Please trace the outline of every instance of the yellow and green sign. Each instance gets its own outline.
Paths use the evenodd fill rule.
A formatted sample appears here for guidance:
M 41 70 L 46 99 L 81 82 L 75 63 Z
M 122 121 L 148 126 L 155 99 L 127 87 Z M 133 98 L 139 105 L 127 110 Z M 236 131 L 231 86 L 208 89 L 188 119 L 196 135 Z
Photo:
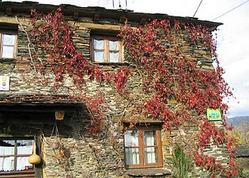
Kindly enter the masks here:
M 214 109 L 208 108 L 207 111 L 207 117 L 209 121 L 218 121 L 222 120 L 221 113 L 220 109 Z

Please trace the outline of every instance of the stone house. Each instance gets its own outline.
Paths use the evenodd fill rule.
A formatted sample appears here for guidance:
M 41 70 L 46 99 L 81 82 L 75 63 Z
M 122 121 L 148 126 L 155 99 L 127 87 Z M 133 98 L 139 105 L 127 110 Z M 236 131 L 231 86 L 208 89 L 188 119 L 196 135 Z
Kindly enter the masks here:
M 92 81 L 85 86 L 84 90 L 92 95 L 99 90 L 105 93 L 106 99 L 110 106 L 109 117 L 103 125 L 105 131 L 97 135 L 90 134 L 87 130 L 90 120 L 90 114 L 84 103 L 74 100 L 69 94 L 69 88 L 74 88 L 73 82 L 68 79 L 64 86 L 58 90 L 54 90 L 54 77 L 51 73 L 46 76 L 47 82 L 45 86 L 38 76 L 35 80 L 29 66 L 30 60 L 27 37 L 22 28 L 28 25 L 31 9 L 36 9 L 45 13 L 55 10 L 59 6 L 41 4 L 34 2 L 0 2 L 0 113 L 0 177 L 45 177 L 72 177 L 76 178 L 89 177 L 104 177 L 109 178 L 114 177 L 170 177 L 172 173 L 172 142 L 178 133 L 174 132 L 167 132 L 163 130 L 161 121 L 151 120 L 145 120 L 138 122 L 137 131 L 127 129 L 124 133 L 123 128 L 129 125 L 129 121 L 117 122 L 125 103 L 119 100 L 112 87 Z M 76 26 L 73 38 L 77 50 L 82 52 L 86 58 L 98 64 L 107 71 L 116 70 L 120 67 L 128 65 L 124 57 L 124 49 L 121 42 L 116 36 L 126 19 L 131 25 L 136 26 L 152 19 L 175 19 L 183 22 L 207 26 L 211 31 L 216 29 L 219 23 L 199 20 L 195 18 L 189 18 L 170 16 L 163 14 L 155 14 L 137 13 L 127 10 L 109 10 L 98 7 L 78 7 L 70 5 L 61 5 L 65 18 Z M 40 163 L 33 166 L 27 161 L 33 149 L 42 159 Z M 212 69 L 212 61 L 210 52 L 200 50 L 196 57 L 209 56 L 203 64 Z M 196 130 L 189 126 L 189 130 Z M 114 50 L 109 50 L 112 45 Z M 140 150 L 147 150 L 146 152 Z
M 239 162 L 240 173 L 240 177 L 248 177 L 249 161 L 248 156 L 249 158 L 249 149 L 248 145 L 244 144 L 240 145 L 239 144 L 236 150 L 236 158 L 237 162 Z

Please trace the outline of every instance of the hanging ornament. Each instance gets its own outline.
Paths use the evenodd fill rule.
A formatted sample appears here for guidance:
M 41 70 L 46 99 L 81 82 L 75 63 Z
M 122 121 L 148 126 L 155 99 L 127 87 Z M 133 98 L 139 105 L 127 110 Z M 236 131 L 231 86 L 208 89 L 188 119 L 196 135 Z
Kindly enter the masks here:
M 64 111 L 56 111 L 55 114 L 55 119 L 58 120 L 63 120 L 64 118 L 64 113 L 65 115 Z
M 33 143 L 32 150 L 33 153 L 32 154 L 28 159 L 29 163 L 32 164 L 38 164 L 42 161 L 41 160 L 40 156 L 36 154 L 36 143 Z

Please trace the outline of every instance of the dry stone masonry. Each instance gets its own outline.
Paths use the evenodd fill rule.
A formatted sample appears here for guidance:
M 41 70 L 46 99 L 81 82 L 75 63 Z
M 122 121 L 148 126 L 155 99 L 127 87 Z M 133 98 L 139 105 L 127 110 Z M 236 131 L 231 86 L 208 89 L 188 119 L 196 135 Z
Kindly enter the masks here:
M 173 169 L 173 163 L 172 156 L 175 144 L 181 141 L 187 141 L 193 138 L 198 129 L 190 124 L 187 124 L 179 130 L 166 131 L 162 129 L 161 136 L 162 140 L 163 160 L 163 167 L 156 169 L 152 169 L 146 175 L 144 171 L 135 170 L 130 172 L 125 167 L 124 144 L 123 126 L 120 120 L 125 109 L 128 101 L 115 92 L 115 88 L 105 83 L 100 84 L 95 81 L 89 82 L 86 78 L 86 84 L 82 90 L 90 96 L 95 95 L 99 90 L 103 93 L 108 104 L 107 118 L 104 122 L 104 128 L 99 134 L 95 135 L 90 134 L 87 130 L 90 123 L 90 117 L 87 109 L 77 103 L 68 103 L 71 108 L 61 106 L 64 101 L 57 103 L 45 98 L 32 101 L 32 99 L 12 100 L 5 99 L 11 96 L 17 96 L 20 98 L 30 96 L 41 96 L 54 95 L 64 96 L 70 94 L 75 88 L 73 81 L 67 77 L 63 86 L 58 89 L 54 89 L 54 76 L 51 72 L 44 75 L 35 73 L 30 64 L 31 63 L 28 46 L 28 38 L 22 28 L 28 29 L 29 10 L 35 8 L 43 8 L 46 12 L 56 8 L 55 6 L 39 6 L 35 3 L 13 3 L 1 2 L 0 23 L 8 23 L 18 25 L 18 31 L 17 54 L 15 59 L 0 59 L 0 76 L 10 76 L 10 91 L 0 91 L 0 96 L 1 104 L 9 104 L 13 103 L 20 106 L 18 110 L 22 115 L 15 111 L 13 115 L 3 112 L 7 117 L 13 119 L 7 121 L 4 116 L 0 112 L 0 136 L 29 136 L 38 135 L 41 140 L 40 151 L 43 161 L 42 165 L 38 166 L 36 170 L 41 170 L 36 177 L 53 178 L 87 178 L 91 177 L 102 178 L 143 177 L 171 177 Z M 64 6 L 65 15 L 70 22 L 74 30 L 72 39 L 76 46 L 78 51 L 82 52 L 85 58 L 91 60 L 90 49 L 90 38 L 92 33 L 99 31 L 117 31 L 123 23 L 119 21 L 123 15 L 131 19 L 131 23 L 138 24 L 140 18 L 144 18 L 143 16 L 150 18 L 157 18 L 157 15 L 133 13 L 128 11 L 118 10 L 104 10 L 101 8 L 85 8 L 81 9 L 73 6 Z M 212 69 L 212 58 L 210 52 L 201 45 L 193 46 L 189 45 L 187 41 L 179 41 L 186 54 L 199 61 L 199 64 L 206 69 Z M 219 147 L 212 145 L 204 152 L 215 156 L 226 164 L 226 154 L 223 147 Z M 54 112 L 60 104 L 60 109 L 65 109 L 65 118 L 61 121 L 57 121 L 58 135 L 52 132 L 55 127 Z M 139 77 L 135 72 L 132 79 L 127 86 L 130 91 L 139 93 Z M 127 64 L 103 64 L 102 68 L 107 71 L 117 70 L 121 66 Z M 31 108 L 30 114 L 27 110 L 23 113 L 21 104 L 32 104 L 37 103 L 37 106 Z M 215 28 L 218 24 L 199 21 L 195 19 L 189 19 L 191 22 L 209 25 Z M 190 177 L 199 177 L 203 173 L 197 168 L 190 173 Z M 41 108 L 50 103 L 55 104 L 51 110 Z M 99 13 L 110 13 L 103 17 L 99 17 Z M 17 16 L 20 24 L 17 23 L 15 16 Z M 180 20 L 188 21 L 188 19 L 180 18 Z M 221 127 L 221 123 L 217 123 L 217 127 Z M 4 13 L 10 9 L 10 14 Z M 39 111 L 31 111 L 35 109 Z

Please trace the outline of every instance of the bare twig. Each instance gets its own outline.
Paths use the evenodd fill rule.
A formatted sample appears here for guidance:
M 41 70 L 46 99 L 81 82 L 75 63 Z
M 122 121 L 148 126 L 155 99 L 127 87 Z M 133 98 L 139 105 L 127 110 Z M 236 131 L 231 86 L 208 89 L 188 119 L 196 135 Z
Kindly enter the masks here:
M 28 33 L 25 29 L 23 25 L 19 20 L 17 16 L 15 16 L 16 18 L 17 23 L 19 24 L 21 29 L 25 34 L 27 38 L 28 42 L 27 49 L 28 47 L 29 56 L 33 67 L 35 71 L 37 71 L 35 65 L 34 60 L 32 55 L 31 46 L 34 46 L 31 41 Z M 38 60 L 39 60 L 42 65 L 43 63 L 41 62 L 43 61 L 38 58 Z M 35 52 L 36 53 L 35 49 L 33 49 Z

